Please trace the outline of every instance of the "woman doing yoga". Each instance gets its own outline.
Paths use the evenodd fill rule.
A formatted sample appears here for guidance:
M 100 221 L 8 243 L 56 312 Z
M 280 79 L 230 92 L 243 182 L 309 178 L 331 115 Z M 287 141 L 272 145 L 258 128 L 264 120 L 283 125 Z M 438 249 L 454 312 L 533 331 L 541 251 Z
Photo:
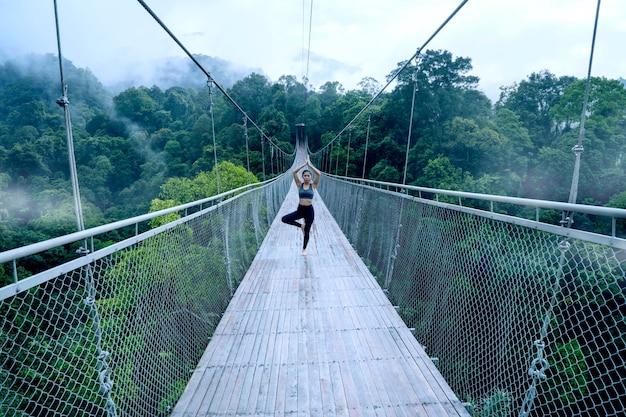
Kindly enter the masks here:
M 299 198 L 299 202 L 297 210 L 282 217 L 282 222 L 291 225 L 296 226 L 301 228 L 304 234 L 302 255 L 306 255 L 306 250 L 309 239 L 310 230 L 314 219 L 314 210 L 312 204 L 314 193 L 320 180 L 321 174 L 311 163 L 308 155 L 306 161 L 301 165 L 297 167 L 293 170 L 294 181 L 298 188 Z M 313 179 L 311 171 L 307 169 L 302 171 L 302 182 L 298 175 L 299 171 L 308 165 L 315 174 L 315 178 Z M 303 219 L 302 223 L 298 222 L 299 219 Z

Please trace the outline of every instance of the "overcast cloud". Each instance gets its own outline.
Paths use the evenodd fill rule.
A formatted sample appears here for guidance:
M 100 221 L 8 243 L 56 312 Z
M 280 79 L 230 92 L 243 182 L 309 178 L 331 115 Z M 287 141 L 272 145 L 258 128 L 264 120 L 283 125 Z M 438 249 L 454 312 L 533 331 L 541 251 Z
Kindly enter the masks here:
M 409 59 L 415 52 L 463 1 L 453 0 L 313 0 L 311 17 L 311 0 L 146 0 L 147 4 L 191 53 L 221 58 L 246 68 L 259 68 L 274 82 L 282 75 L 293 75 L 300 79 L 308 72 L 310 82 L 315 88 L 327 81 L 338 81 L 347 89 L 355 88 L 363 77 L 372 77 L 384 84 L 386 75 L 396 68 L 398 62 Z M 469 0 L 426 49 L 448 49 L 453 55 L 471 58 L 474 69 L 472 73 L 481 79 L 480 88 L 493 100 L 497 99 L 500 86 L 523 80 L 531 73 L 546 69 L 558 76 L 567 75 L 586 78 L 597 0 Z M 150 74 L 153 60 L 185 54 L 136 0 L 58 0 L 62 53 L 78 67 L 87 67 L 107 86 L 131 74 Z M 57 53 L 54 5 L 53 0 L 0 0 L 0 61 L 31 53 Z M 623 43 L 626 36 L 626 5 L 623 0 L 604 0 L 601 5 L 592 75 L 616 79 L 626 76 L 626 60 Z M 311 18 L 312 23 L 309 54 L 309 22 Z

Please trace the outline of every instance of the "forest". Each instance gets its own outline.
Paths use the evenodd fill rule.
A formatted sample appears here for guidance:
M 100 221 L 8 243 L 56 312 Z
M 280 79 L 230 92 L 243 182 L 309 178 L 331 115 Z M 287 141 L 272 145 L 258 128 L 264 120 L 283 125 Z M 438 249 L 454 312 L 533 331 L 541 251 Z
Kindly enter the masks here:
M 335 174 L 394 182 L 403 181 L 406 160 L 406 183 L 428 187 L 560 201 L 568 199 L 574 164 L 573 147 L 578 143 L 586 80 L 556 76 L 543 69 L 512 85 L 502 87 L 499 99 L 494 103 L 478 89 L 479 78 L 471 75 L 471 58 L 455 57 L 449 51 L 425 51 L 416 63 L 400 62 L 386 80 L 397 77 L 392 89 L 378 94 L 382 84 L 371 78 L 363 79 L 358 89 L 346 91 L 338 81 L 330 81 L 315 89 L 289 74 L 274 82 L 254 72 L 226 87 L 227 96 L 213 86 L 133 86 L 115 93 L 104 87 L 88 69 L 76 68 L 69 60 L 64 63 L 85 226 L 89 228 L 217 194 L 221 191 L 281 174 L 287 168 L 279 163 L 283 155 L 293 153 L 296 125 L 305 124 L 311 152 L 317 153 L 332 142 L 331 163 L 320 167 Z M 0 252 L 76 231 L 64 114 L 57 101 L 61 95 L 57 58 L 51 54 L 0 64 L 0 213 Z M 110 333 L 126 335 L 115 347 L 121 365 L 116 384 L 133 387 L 128 404 L 133 406 L 156 388 L 137 389 L 148 370 L 131 361 L 151 353 L 182 368 L 198 362 L 194 357 L 172 359 L 171 346 L 153 352 L 147 340 L 165 340 L 158 323 L 170 328 L 173 315 L 159 302 L 153 306 L 157 319 L 125 334 L 125 321 L 141 321 L 132 298 L 150 298 L 174 287 L 187 290 L 211 271 L 209 284 L 195 287 L 200 301 L 209 299 L 215 324 L 228 301 L 221 241 L 203 246 L 187 238 L 194 250 L 165 257 L 157 249 L 182 247 L 165 233 L 136 252 L 121 254 L 117 264 L 101 268 L 99 310 Z M 48 284 L 49 288 L 25 292 L 6 304 L 8 357 L 17 359 L 5 365 L 2 376 L 17 387 L 3 405 L 16 408 L 43 407 L 89 409 L 97 404 L 97 378 L 89 378 L 57 395 L 64 371 L 81 363 L 86 376 L 91 368 L 80 360 L 94 341 L 80 285 L 68 279 Z M 586 115 L 578 203 L 626 208 L 626 91 L 623 80 L 592 78 Z M 500 283 L 527 288 L 517 265 L 508 271 L 499 259 L 516 254 L 500 252 L 496 239 L 485 239 L 481 245 L 465 244 L 486 231 L 463 222 L 454 234 L 467 252 L 461 251 L 462 262 L 480 273 L 465 280 L 461 273 L 455 282 L 465 298 L 475 297 L 485 316 L 517 315 L 515 308 L 498 315 L 504 306 L 485 294 L 503 292 Z M 591 272 L 583 268 L 568 283 L 562 317 L 572 318 L 555 327 L 559 333 L 574 330 L 573 322 L 586 323 L 590 329 L 611 328 L 621 311 L 613 306 L 622 300 L 619 288 L 593 284 Z M 602 366 L 618 357 L 597 346 L 595 330 L 573 337 L 571 345 L 557 347 L 556 358 L 571 347 L 574 352 L 571 369 L 575 369 L 576 393 L 585 389 L 592 376 L 580 354 L 590 342 L 589 361 Z M 74 249 L 64 247 L 20 262 L 19 277 L 77 256 Z M 183 390 L 189 370 L 182 379 L 167 381 L 176 385 L 156 394 L 163 399 L 155 407 L 163 411 Z M 403 305 L 401 314 L 413 328 L 424 327 L 422 305 Z M 466 316 L 461 337 L 482 340 L 485 326 L 472 326 L 473 317 Z M 56 351 L 38 349 L 59 335 L 67 360 L 50 362 Z M 565 387 L 550 385 L 547 399 L 568 404 Z M 615 366 L 598 379 L 608 388 L 623 367 Z M 125 268 L 139 256 L 154 260 L 157 267 Z M 205 341 L 214 329 L 188 328 L 185 333 Z M 0 287 L 13 281 L 9 264 L 0 267 Z M 66 322 L 69 331 L 58 332 L 60 324 L 49 318 L 73 315 L 78 319 Z M 345 131 L 344 127 L 377 95 L 377 100 Z M 251 121 L 245 121 L 232 98 L 269 139 L 263 139 Z M 124 270 L 139 277 L 136 289 L 125 281 Z M 171 273 L 179 265 L 199 265 L 179 275 Z M 482 253 L 495 253 L 489 268 L 484 268 Z M 477 289 L 484 282 L 488 291 L 467 292 L 466 283 Z M 41 362 L 48 365 L 45 372 L 29 373 Z M 523 309 L 522 323 L 537 318 Z M 245 252 L 254 253 L 255 245 L 245 240 Z M 179 311 L 181 300 L 173 300 L 170 311 Z M 485 271 L 495 271 L 496 280 L 485 279 Z M 85 402 L 64 402 L 84 394 Z M 21 308 L 27 296 L 34 308 Z M 108 286 L 124 289 L 120 293 L 107 292 Z M 95 248 L 108 245 L 104 235 Z M 534 255 L 520 249 L 518 258 Z M 622 341 L 612 336 L 607 347 Z M 597 285 L 597 292 L 585 292 L 590 285 Z M 28 402 L 42 391 L 46 397 Z M 486 368 L 480 360 L 471 366 Z M 410 253 L 411 266 L 417 255 Z
M 471 74 L 471 59 L 443 50 L 428 50 L 414 63 L 401 62 L 388 76 L 388 81 L 397 75 L 391 90 L 382 92 L 367 110 L 337 140 L 337 135 L 381 89 L 381 82 L 365 77 L 357 89 L 346 91 L 338 81 L 328 81 L 317 89 L 288 74 L 273 82 L 254 72 L 226 87 L 227 97 L 214 87 L 183 87 L 135 86 L 113 94 L 87 69 L 77 68 L 69 61 L 64 62 L 81 199 L 87 228 L 216 194 L 216 160 L 222 190 L 281 174 L 280 155 L 293 153 L 295 125 L 305 123 L 311 152 L 316 152 L 334 140 L 331 160 L 343 161 L 326 169 L 337 174 L 395 182 L 403 181 L 407 140 L 410 145 L 405 183 L 428 187 L 560 201 L 568 199 L 574 164 L 573 146 L 578 144 L 586 81 L 541 70 L 510 86 L 502 86 L 499 99 L 494 104 L 478 87 L 479 78 Z M 56 55 L 30 56 L 28 64 L 8 60 L 0 68 L 0 252 L 76 231 L 63 108 L 56 103 L 62 93 Z M 626 96 L 625 81 L 594 77 L 591 82 L 584 132 L 578 203 L 626 208 Z M 246 120 L 229 99 L 234 100 L 271 141 L 264 140 L 254 125 Z M 415 90 L 413 114 L 410 108 Z

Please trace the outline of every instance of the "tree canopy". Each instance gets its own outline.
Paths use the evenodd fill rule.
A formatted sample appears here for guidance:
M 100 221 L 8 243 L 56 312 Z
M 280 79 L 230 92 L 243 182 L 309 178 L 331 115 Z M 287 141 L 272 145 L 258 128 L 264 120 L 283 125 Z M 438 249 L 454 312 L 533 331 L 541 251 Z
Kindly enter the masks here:
M 417 185 L 561 201 L 567 201 L 574 163 L 571 149 L 580 139 L 580 126 L 586 81 L 542 70 L 501 89 L 500 99 L 494 104 L 478 88 L 478 78 L 472 72 L 471 58 L 454 56 L 450 51 L 426 50 L 415 63 L 400 62 L 387 78 L 398 75 L 390 91 L 384 91 L 340 137 L 336 137 L 380 90 L 380 82 L 370 77 L 363 79 L 358 89 L 347 90 L 337 81 L 327 81 L 316 90 L 288 74 L 273 82 L 255 72 L 235 82 L 226 92 L 264 132 L 269 141 L 215 88 L 182 86 L 163 90 L 156 86 L 135 86 L 113 95 L 90 72 L 65 61 L 72 116 L 74 145 L 86 225 L 93 226 L 140 214 L 165 205 L 210 196 L 216 192 L 214 173 L 217 163 L 221 190 L 250 179 L 264 179 L 284 172 L 283 156 L 293 153 L 296 124 L 305 124 L 310 151 L 329 150 L 321 168 L 329 172 L 394 182 L 403 181 Z M 72 231 L 75 223 L 70 212 L 72 197 L 64 117 L 55 99 L 61 94 L 54 55 L 30 56 L 28 66 L 9 61 L 0 66 L 0 146 L 0 225 L 2 230 L 1 251 Z M 585 126 L 578 200 L 597 205 L 616 204 L 625 191 L 626 93 L 623 81 L 592 77 Z

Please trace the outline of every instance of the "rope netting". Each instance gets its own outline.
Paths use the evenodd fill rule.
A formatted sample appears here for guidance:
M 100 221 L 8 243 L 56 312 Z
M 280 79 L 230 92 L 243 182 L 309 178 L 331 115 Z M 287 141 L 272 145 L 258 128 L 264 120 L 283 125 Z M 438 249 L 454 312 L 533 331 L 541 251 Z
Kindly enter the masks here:
M 0 296 L 0 416 L 166 416 L 183 391 L 235 289 L 244 276 L 286 195 L 292 180 L 290 175 L 286 175 L 267 186 L 251 190 L 221 203 L 61 266 L 57 274 L 44 280 L 35 275 L 11 285 L 13 294 Z
M 610 238 L 603 244 L 597 239 L 586 240 L 582 231 L 573 239 L 563 227 L 543 227 L 536 221 L 523 221 L 494 213 L 435 201 L 325 177 L 320 192 L 328 208 L 352 244 L 366 262 L 410 328 L 431 357 L 438 358 L 439 370 L 459 398 L 473 405 L 474 416 L 621 416 L 626 415 L 626 251 L 626 240 Z

